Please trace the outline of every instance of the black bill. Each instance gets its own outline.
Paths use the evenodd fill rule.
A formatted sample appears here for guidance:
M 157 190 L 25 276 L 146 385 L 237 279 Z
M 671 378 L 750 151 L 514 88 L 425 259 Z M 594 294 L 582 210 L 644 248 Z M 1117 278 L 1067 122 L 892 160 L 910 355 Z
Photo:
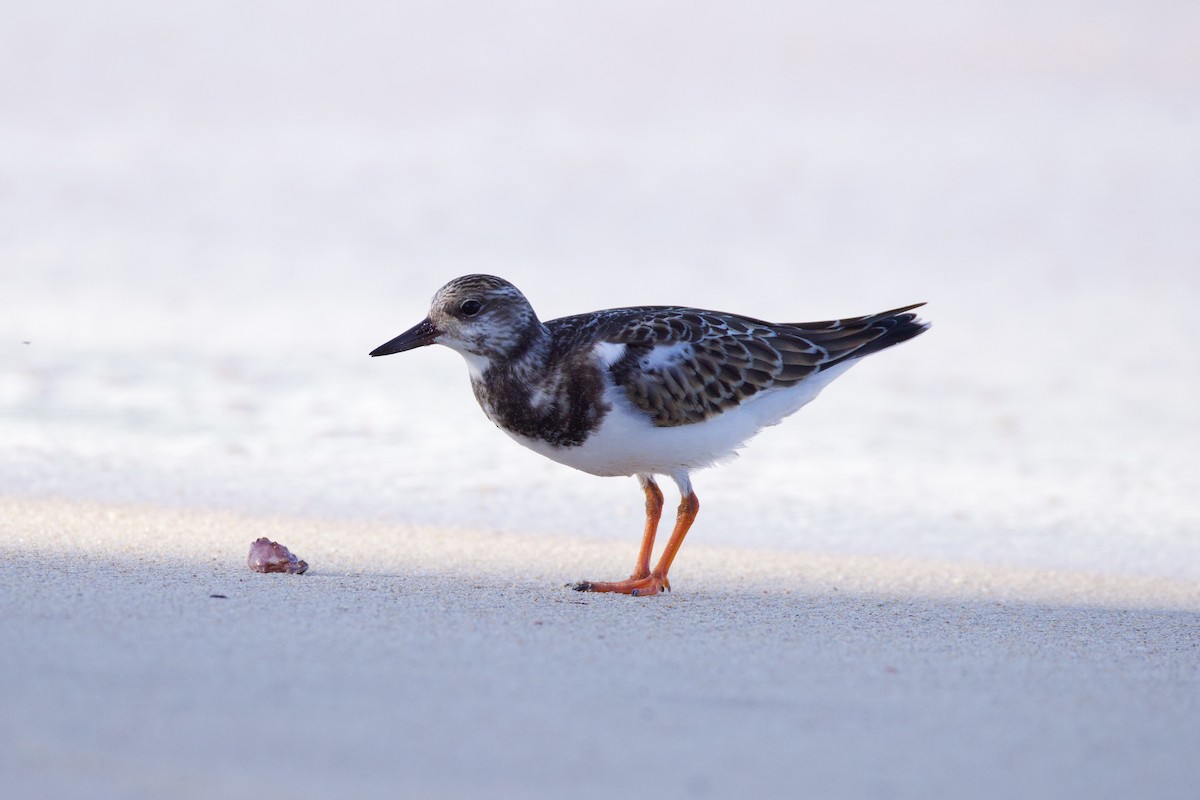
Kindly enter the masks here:
M 371 357 L 394 354 L 433 344 L 440 333 L 434 326 L 431 321 L 427 318 L 412 328 L 370 352 Z

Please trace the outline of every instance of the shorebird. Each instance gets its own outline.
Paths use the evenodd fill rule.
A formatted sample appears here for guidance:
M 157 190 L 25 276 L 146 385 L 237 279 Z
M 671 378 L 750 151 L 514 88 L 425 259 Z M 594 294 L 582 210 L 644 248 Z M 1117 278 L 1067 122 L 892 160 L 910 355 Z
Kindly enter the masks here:
M 741 315 L 676 306 L 646 306 L 604 310 L 541 322 L 523 294 L 511 282 L 490 275 L 468 275 L 452 280 L 435 293 L 426 319 L 369 353 L 384 356 L 434 344 L 445 345 L 464 356 L 475 397 L 490 420 L 521 445 L 560 463 L 599 476 L 636 476 L 645 495 L 646 520 L 636 564 L 629 579 L 603 582 L 580 581 L 573 589 L 650 596 L 669 589 L 668 571 L 700 508 L 689 473 L 733 456 L 739 447 L 763 428 L 775 424 L 813 400 L 823 387 L 863 357 L 913 338 L 930 326 L 912 312 L 920 303 L 866 316 L 821 322 L 775 324 Z M 670 476 L 681 495 L 674 528 L 653 569 L 650 564 L 665 499 L 654 476 Z

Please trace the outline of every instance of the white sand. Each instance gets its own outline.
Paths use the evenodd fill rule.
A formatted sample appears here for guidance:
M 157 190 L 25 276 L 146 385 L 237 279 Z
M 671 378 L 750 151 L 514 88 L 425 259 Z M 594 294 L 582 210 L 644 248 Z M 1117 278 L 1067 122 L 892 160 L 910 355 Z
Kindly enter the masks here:
M 688 546 L 674 576 L 676 592 L 651 599 L 581 595 L 561 585 L 572 578 L 617 576 L 626 570 L 633 545 L 439 530 L 12 499 L 0 504 L 0 682 L 5 688 L 0 767 L 9 797 L 606 797 L 649 792 L 658 797 L 1186 797 L 1197 783 L 1200 588 L 1196 584 L 931 563 Z M 260 534 L 279 538 L 314 566 L 305 576 L 258 575 L 244 567 L 249 542 Z
M 1200 745 L 1200 358 L 1200 66 L 1196 4 L 921 0 L 903 4 L 771 2 L 436 3 L 63 2 L 6 4 L 0 27 L 0 798 L 447 797 L 1179 798 L 1197 795 Z M 438 285 L 468 271 L 501 274 L 519 284 L 545 318 L 623 304 L 686 303 L 784 320 L 823 319 L 927 300 L 932 332 L 851 370 L 801 413 L 753 441 L 739 461 L 694 476 L 703 510 L 671 574 L 676 592 L 650 600 L 580 596 L 562 584 L 628 574 L 642 524 L 636 483 L 580 475 L 512 445 L 474 406 L 459 358 L 444 349 L 371 360 L 366 353 L 420 319 Z M 252 575 L 243 564 L 251 540 L 275 536 L 313 565 L 304 577 Z

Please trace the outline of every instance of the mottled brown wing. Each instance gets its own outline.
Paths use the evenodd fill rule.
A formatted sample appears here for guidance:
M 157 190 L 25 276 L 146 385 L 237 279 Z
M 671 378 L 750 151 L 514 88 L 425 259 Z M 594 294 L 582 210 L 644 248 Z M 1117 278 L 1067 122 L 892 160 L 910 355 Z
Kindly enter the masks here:
M 650 415 L 656 426 L 674 426 L 701 422 L 739 405 L 748 397 L 773 386 L 793 384 L 814 373 L 828 356 L 822 349 L 797 334 L 743 318 L 686 312 L 668 317 L 637 321 L 607 340 L 627 345 L 623 356 L 610 366 L 611 375 L 633 404 Z
M 836 363 L 866 355 L 919 334 L 926 326 L 908 312 L 914 306 L 880 314 L 844 320 L 792 325 L 776 325 L 744 317 L 687 309 L 655 309 L 606 332 L 604 342 L 625 344 L 624 354 L 609 367 L 613 378 L 634 405 L 649 414 L 657 426 L 675 426 L 701 422 L 741 404 L 747 398 L 770 388 L 791 386 Z

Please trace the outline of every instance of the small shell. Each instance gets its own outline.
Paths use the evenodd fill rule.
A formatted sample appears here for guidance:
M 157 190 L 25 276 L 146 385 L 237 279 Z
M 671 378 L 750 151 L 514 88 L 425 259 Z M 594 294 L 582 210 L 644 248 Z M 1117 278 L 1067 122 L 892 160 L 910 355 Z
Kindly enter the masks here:
M 303 574 L 308 568 L 307 562 L 300 560 L 283 545 L 262 537 L 255 541 L 251 546 L 248 558 L 248 565 L 251 570 L 262 573 L 278 573 Z

